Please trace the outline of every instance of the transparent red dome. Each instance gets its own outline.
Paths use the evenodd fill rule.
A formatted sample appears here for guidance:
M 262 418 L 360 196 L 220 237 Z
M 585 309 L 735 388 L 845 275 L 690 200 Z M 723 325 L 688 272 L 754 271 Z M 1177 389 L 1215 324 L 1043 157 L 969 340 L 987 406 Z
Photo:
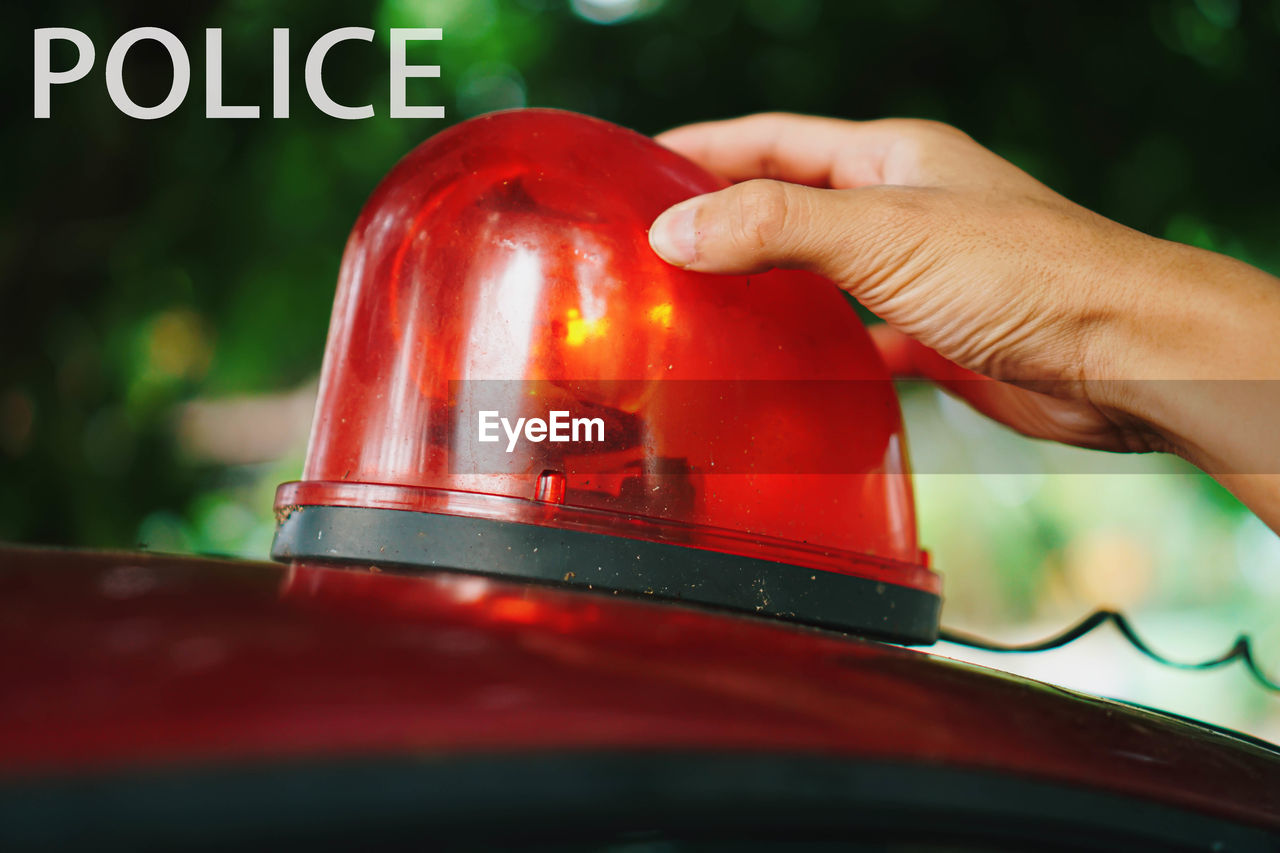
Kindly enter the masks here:
M 644 136 L 596 119 L 557 110 L 520 110 L 476 118 L 435 135 L 404 158 L 376 189 L 353 228 L 342 263 L 303 481 L 281 485 L 276 503 L 282 522 L 274 552 L 280 559 L 320 557 L 531 576 L 633 590 L 620 558 L 664 563 L 663 591 L 690 572 L 692 585 L 733 584 L 767 564 L 894 585 L 930 599 L 935 630 L 938 584 L 919 551 L 899 405 L 890 379 L 853 307 L 832 283 L 805 273 L 778 270 L 751 276 L 716 276 L 679 270 L 661 261 L 648 246 L 647 227 L 669 205 L 723 185 L 716 177 Z M 364 509 L 362 514 L 300 520 L 309 508 Z M 638 543 L 678 547 L 687 560 L 648 550 Z M 469 519 L 467 528 L 439 528 L 440 518 Z M 748 597 L 768 603 L 771 592 L 752 589 Z M 503 547 L 457 541 L 472 536 Z

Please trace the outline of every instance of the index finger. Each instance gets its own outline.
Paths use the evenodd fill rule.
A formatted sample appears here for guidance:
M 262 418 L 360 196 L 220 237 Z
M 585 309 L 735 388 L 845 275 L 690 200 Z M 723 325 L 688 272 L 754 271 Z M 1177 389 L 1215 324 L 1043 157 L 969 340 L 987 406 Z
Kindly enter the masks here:
M 846 188 L 902 182 L 887 175 L 885 167 L 890 152 L 906 136 L 900 122 L 889 120 L 863 122 L 779 113 L 771 113 L 683 126 L 657 135 L 656 140 L 733 183 L 764 177 L 824 188 Z

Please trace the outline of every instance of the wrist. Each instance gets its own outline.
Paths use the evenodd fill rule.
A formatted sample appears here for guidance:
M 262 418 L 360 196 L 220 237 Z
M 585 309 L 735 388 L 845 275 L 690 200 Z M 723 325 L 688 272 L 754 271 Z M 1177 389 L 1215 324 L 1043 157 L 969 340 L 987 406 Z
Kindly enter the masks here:
M 1280 280 L 1234 259 L 1188 246 L 1145 237 L 1127 268 L 1127 285 L 1119 288 L 1120 300 L 1107 330 L 1091 349 L 1090 398 L 1144 438 L 1147 448 L 1176 452 L 1213 475 L 1280 473 L 1280 442 L 1275 442 L 1274 426 L 1280 422 Z

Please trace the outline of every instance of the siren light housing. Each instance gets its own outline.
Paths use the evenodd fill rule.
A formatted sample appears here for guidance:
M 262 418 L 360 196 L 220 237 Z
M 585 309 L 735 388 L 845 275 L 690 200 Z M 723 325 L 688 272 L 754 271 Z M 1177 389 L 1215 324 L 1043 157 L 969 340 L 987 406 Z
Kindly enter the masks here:
M 899 404 L 889 375 L 854 309 L 832 283 L 807 273 L 777 270 L 750 276 L 715 276 L 666 265 L 649 247 L 646 231 L 659 212 L 680 201 L 724 186 L 718 178 L 647 137 L 596 119 L 561 111 L 519 110 L 475 118 L 435 135 L 406 156 L 378 186 L 354 226 L 343 258 L 303 480 L 282 484 L 277 493 L 276 559 L 475 572 L 696 603 L 921 644 L 936 640 L 941 585 L 917 545 L 913 497 Z

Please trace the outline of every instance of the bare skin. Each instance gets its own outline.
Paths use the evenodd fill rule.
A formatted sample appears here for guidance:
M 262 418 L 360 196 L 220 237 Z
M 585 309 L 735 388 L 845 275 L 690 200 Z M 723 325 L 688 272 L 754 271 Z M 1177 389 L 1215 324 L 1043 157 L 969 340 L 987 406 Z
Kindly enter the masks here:
M 983 413 L 1027 435 L 1101 450 L 1176 452 L 1214 476 L 1280 533 L 1280 380 L 1280 279 L 1225 256 L 1151 237 L 1104 218 L 1064 198 L 952 127 L 933 122 L 897 119 L 859 122 L 781 114 L 767 114 L 677 128 L 657 139 L 733 183 L 732 187 L 678 204 L 657 218 L 649 236 L 656 253 L 677 266 L 714 273 L 747 273 L 775 267 L 807 269 L 826 276 L 887 322 L 872 331 L 893 372 L 930 377 Z

